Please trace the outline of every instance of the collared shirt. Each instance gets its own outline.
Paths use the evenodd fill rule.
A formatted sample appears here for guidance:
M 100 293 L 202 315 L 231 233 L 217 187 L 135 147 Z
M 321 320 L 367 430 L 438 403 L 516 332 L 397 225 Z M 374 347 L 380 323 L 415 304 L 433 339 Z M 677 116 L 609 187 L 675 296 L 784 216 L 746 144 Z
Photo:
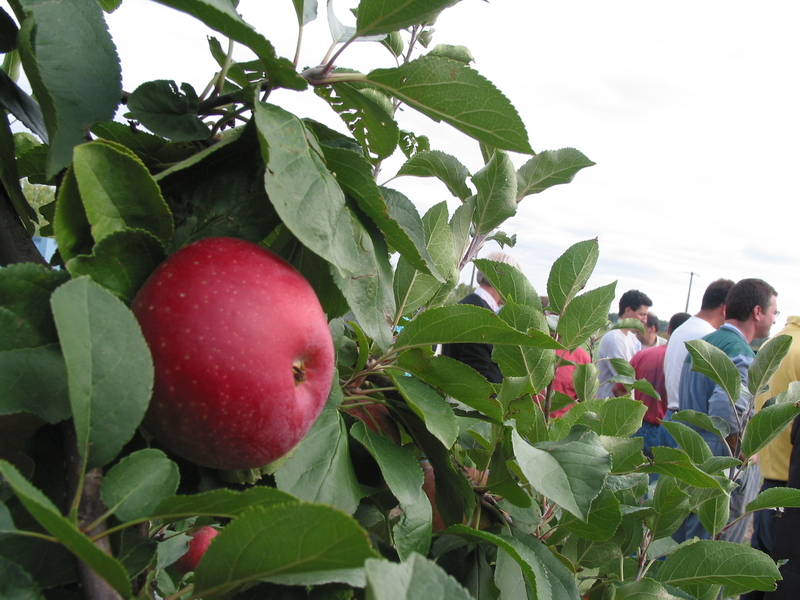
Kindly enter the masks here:
M 484 288 L 479 286 L 474 293 L 482 298 L 489 306 L 493 312 L 497 313 L 500 309 L 499 305 L 489 292 Z
M 691 355 L 688 355 L 682 371 L 680 389 L 680 410 L 692 410 L 725 419 L 730 427 L 730 433 L 738 433 L 743 425 L 750 399 L 747 389 L 748 371 L 755 355 L 741 331 L 731 323 L 724 323 L 720 329 L 702 338 L 726 353 L 739 371 L 742 385 L 741 394 L 738 398 L 734 398 L 735 408 L 723 389 L 706 376 L 691 369 Z M 715 456 L 730 456 L 730 450 L 725 442 L 715 434 L 692 426 L 706 440 Z

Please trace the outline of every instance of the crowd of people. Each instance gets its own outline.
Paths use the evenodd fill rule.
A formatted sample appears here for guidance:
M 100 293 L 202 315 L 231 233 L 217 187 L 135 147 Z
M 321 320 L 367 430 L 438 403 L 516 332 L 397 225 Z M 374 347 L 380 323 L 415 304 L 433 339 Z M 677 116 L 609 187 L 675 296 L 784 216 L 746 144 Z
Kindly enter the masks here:
M 558 351 L 552 390 L 577 401 L 572 375 L 577 365 L 595 362 L 599 373 L 598 399 L 613 398 L 629 394 L 630 388 L 614 368 L 614 359 L 626 360 L 633 368 L 636 380 L 647 380 L 657 396 L 635 389 L 632 396 L 647 407 L 641 428 L 635 435 L 643 438 L 643 454 L 652 458 L 653 446 L 679 447 L 677 442 L 662 423 L 679 411 L 690 410 L 721 419 L 728 425 L 726 438 L 692 425 L 716 456 L 736 457 L 746 461 L 737 478 L 730 499 L 730 519 L 720 538 L 730 542 L 744 543 L 752 521 L 743 517 L 747 505 L 762 490 L 783 486 L 800 487 L 800 439 L 796 447 L 793 442 L 800 433 L 800 418 L 753 458 L 741 455 L 741 434 L 752 414 L 800 378 L 800 343 L 792 345 L 766 390 L 752 402 L 747 390 L 748 372 L 756 354 L 752 343 L 768 338 L 779 314 L 775 289 L 762 279 L 744 279 L 735 283 L 727 278 L 712 282 L 704 292 L 700 311 L 693 315 L 678 312 L 669 319 L 666 335 L 659 335 L 659 320 L 650 310 L 654 302 L 640 290 L 629 290 L 619 299 L 619 326 L 604 333 L 592 358 L 585 349 Z M 750 592 L 742 600 L 778 600 L 800 598 L 800 507 L 755 512 L 750 544 L 780 561 L 783 578 L 775 592 Z M 704 374 L 692 369 L 692 359 L 685 342 L 702 339 L 726 354 L 738 370 L 743 384 L 741 395 L 732 403 L 724 389 Z M 492 357 L 491 344 L 444 344 L 442 354 L 469 364 L 493 383 L 502 383 L 503 375 Z M 502 306 L 502 297 L 485 276 L 478 274 L 478 289 L 461 301 L 497 312 Z M 677 542 L 712 537 L 693 512 L 672 536 Z M 800 339 L 800 316 L 790 316 L 781 333 Z M 512 256 L 494 252 L 488 259 L 520 268 Z M 551 419 L 563 415 L 572 405 L 564 406 L 550 412 Z M 543 308 L 547 314 L 547 297 L 541 297 Z

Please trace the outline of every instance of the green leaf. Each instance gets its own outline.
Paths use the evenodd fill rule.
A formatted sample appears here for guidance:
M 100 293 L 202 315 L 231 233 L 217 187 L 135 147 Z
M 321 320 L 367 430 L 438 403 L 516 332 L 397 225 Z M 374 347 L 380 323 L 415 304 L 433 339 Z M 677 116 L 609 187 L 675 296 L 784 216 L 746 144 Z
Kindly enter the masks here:
M 315 140 L 310 137 L 303 124 L 297 117 L 276 106 L 260 103 L 256 107 L 255 114 L 262 154 L 266 164 L 265 187 L 271 201 L 284 223 L 304 245 L 341 270 L 358 275 L 366 274 L 359 240 L 353 240 L 353 217 L 345 206 L 344 194 L 334 178 L 328 171 L 322 159 L 322 152 Z M 362 232 L 361 237 L 366 237 L 366 232 Z
M 455 441 L 458 434 L 458 426 L 454 413 L 445 399 L 436 391 L 414 377 L 390 373 L 391 378 L 400 394 L 404 397 L 410 408 L 424 421 L 429 431 L 447 448 L 451 448 Z
M 132 115 L 145 127 L 153 133 L 174 141 L 187 141 L 202 140 L 210 137 L 210 130 L 198 116 L 199 98 L 190 84 L 184 82 L 179 90 L 175 82 L 170 80 L 157 80 L 141 84 L 130 95 L 127 105 Z
M 421 350 L 416 348 L 401 353 L 398 357 L 398 366 L 428 384 L 441 390 L 448 395 L 471 408 L 480 412 L 498 423 L 503 421 L 503 408 L 497 400 L 492 397 L 495 392 L 494 386 L 472 368 L 459 361 L 442 355 L 426 357 Z
M 592 501 L 600 494 L 606 475 L 611 471 L 611 456 L 602 446 L 594 432 L 576 432 L 557 442 L 544 442 L 531 446 L 513 430 L 512 437 L 514 451 L 521 470 L 532 486 L 537 492 L 547 497 L 580 519 L 586 522 Z
M 493 348 L 492 357 L 506 377 L 523 377 L 528 381 L 528 385 L 524 393 L 539 393 L 553 380 L 556 357 L 554 350 L 545 348 L 535 348 L 516 346 L 497 346 Z M 530 306 L 518 305 L 509 299 L 503 306 L 499 314 L 503 320 L 517 330 L 527 331 L 534 330 L 541 330 L 541 326 L 545 323 L 542 313 Z
M 26 411 L 35 414 L 49 423 L 57 423 L 69 417 L 71 413 L 67 388 L 67 375 L 64 359 L 58 347 L 54 346 L 44 346 L 36 348 L 29 348 L 0 352 L 0 416 Z
M 407 409 L 402 409 L 390 404 L 389 408 L 391 416 L 404 425 L 406 430 L 433 468 L 435 477 L 436 503 L 445 526 L 463 522 L 465 515 L 471 515 L 474 509 L 476 501 L 476 494 L 464 475 L 462 469 L 456 467 L 448 450 L 427 428 L 421 418 L 415 413 Z
M 697 467 L 683 450 L 657 446 L 652 448 L 655 463 L 651 466 L 641 469 L 642 472 L 653 472 L 671 476 L 687 484 L 702 488 L 716 488 L 721 489 L 718 481 Z
M 119 550 L 117 554 L 117 558 L 124 566 L 129 577 L 132 579 L 143 573 L 145 570 L 153 564 L 157 557 L 159 546 L 159 542 L 152 538 L 143 536 L 132 528 L 124 530 L 121 534 L 121 538 Z
M 423 24 L 446 8 L 455 4 L 459 0 L 365 0 L 358 5 L 357 35 L 360 37 L 396 31 L 415 25 Z
M 14 141 L 8 122 L 8 116 L 3 112 L 0 116 L 0 180 L 5 190 L 7 196 L 26 230 L 28 235 L 34 235 L 34 223 L 37 219 L 36 211 L 31 206 L 22 191 L 20 183 L 20 176 L 17 169 Z
M 475 59 L 471 51 L 465 46 L 445 44 L 437 44 L 434 48 L 429 51 L 428 54 L 434 56 L 439 56 L 468 64 L 474 62 Z
M 653 496 L 653 513 L 646 518 L 647 526 L 651 530 L 654 540 L 665 537 L 674 533 L 687 517 L 690 510 L 689 497 L 672 477 L 663 476 L 658 479 Z
M 292 0 L 295 8 L 299 25 L 303 26 L 317 18 L 317 0 Z
M 645 462 L 644 456 L 642 452 L 643 445 L 643 441 L 641 437 L 623 438 L 600 436 L 601 445 L 612 455 L 612 474 L 627 474 L 634 470 Z
M 558 314 L 562 314 L 572 298 L 584 289 L 596 265 L 599 255 L 599 246 L 597 238 L 576 243 L 565 251 L 554 263 L 550 271 L 547 284 L 547 290 L 550 310 Z
M 516 195 L 516 178 L 514 174 L 514 166 L 507 154 L 498 150 L 493 153 L 487 164 L 471 178 L 477 189 L 476 211 L 473 215 L 473 221 L 478 235 L 484 235 L 489 233 L 517 212 Z
M 713 455 L 707 443 L 696 431 L 685 425 L 679 422 L 662 420 L 661 423 L 675 439 L 682 450 L 684 450 L 694 463 L 698 464 L 702 464 L 713 456 Z
M 451 600 L 469 600 L 473 598 L 466 589 L 434 562 L 429 560 L 418 554 L 412 554 L 403 562 L 398 564 L 385 560 L 368 559 L 365 564 L 367 583 L 366 596 L 372 600 L 405 600 L 411 598 L 439 598 Z
M 424 306 L 433 307 L 440 305 L 455 285 L 459 275 L 455 262 L 452 233 L 447 221 L 448 215 L 446 203 L 442 202 L 432 206 L 422 218 L 425 246 L 434 264 L 438 278 L 421 272 L 403 257 L 399 261 L 394 277 L 395 304 L 401 307 L 401 315 L 411 317 Z M 392 198 L 400 194 L 392 191 L 387 197 Z M 390 191 L 384 189 L 385 194 Z
M 66 171 L 57 195 L 55 216 L 53 223 L 56 241 L 61 255 L 64 260 L 68 260 L 80 254 L 90 254 L 94 242 L 91 233 L 91 226 L 88 220 L 80 195 L 73 168 L 69 167 Z
M 260 103 L 256 105 L 255 116 L 262 155 L 266 163 L 265 188 L 272 204 L 283 222 L 304 246 L 330 263 L 334 281 L 347 300 L 361 327 L 382 348 L 388 347 L 392 335 L 385 319 L 394 312 L 388 254 L 381 236 L 372 236 L 346 205 L 343 192 L 323 162 L 321 147 L 297 117 L 276 106 Z
M 279 225 L 280 221 L 268 198 L 263 184 L 264 164 L 259 158 L 259 145 L 255 124 L 251 121 L 247 126 L 230 132 L 223 140 L 181 161 L 155 177 L 174 211 L 177 230 L 169 249 L 172 251 L 199 238 L 215 236 L 237 237 L 258 243 Z
M 49 303 L 51 292 L 70 278 L 67 272 L 50 270 L 46 266 L 29 263 L 8 265 L 0 270 L 0 351 L 22 348 L 31 348 L 57 342 L 58 338 Z
M 577 364 L 572 377 L 577 398 L 583 402 L 595 398 L 599 385 L 599 371 L 595 363 L 590 363 L 586 364 Z
M 627 398 L 614 398 L 604 403 L 598 412 L 599 422 L 598 434 L 607 436 L 620 437 L 630 437 L 641 428 L 643 418 L 647 409 L 641 402 Z
M 287 460 L 276 470 L 275 477 L 277 488 L 306 501 L 322 503 L 336 507 L 349 514 L 355 512 L 360 496 L 355 473 L 350 459 L 347 429 L 336 407 L 341 400 L 341 389 L 334 385 L 331 399 L 309 431 Z
M 140 519 L 148 516 L 167 498 L 173 495 L 177 489 L 180 478 L 177 465 L 166 456 L 162 451 L 154 449 L 145 449 L 133 453 L 123 458 L 105 474 L 101 491 L 101 497 L 106 507 L 122 522 Z
M 592 502 L 586 523 L 581 521 L 571 515 L 567 515 L 559 524 L 564 526 L 568 531 L 584 539 L 598 541 L 606 541 L 612 538 L 622 521 L 622 515 L 620 509 L 620 502 L 610 490 L 604 489 Z
M 281 577 L 296 576 L 295 582 L 301 582 L 304 575 L 313 577 L 315 573 L 341 572 L 345 581 L 351 580 L 353 573 L 361 568 L 365 560 L 375 556 L 375 552 L 370 548 L 367 535 L 352 518 L 329 506 L 302 503 L 254 508 L 236 518 L 221 531 L 202 558 L 195 572 L 194 595 L 204 597 L 230 590 L 243 583 L 257 579 L 279 581 Z
M 26 16 L 20 29 L 18 41 L 23 66 L 35 96 L 40 104 L 48 134 L 49 151 L 47 162 L 47 177 L 52 177 L 71 162 L 73 147 L 85 141 L 87 128 L 95 123 L 112 120 L 121 99 L 121 75 L 119 61 L 105 22 L 102 11 L 96 0 L 75 0 L 71 2 L 50 2 L 43 0 L 20 0 L 21 7 Z
M 45 600 L 35 579 L 19 565 L 1 556 L 0 557 L 0 598 L 11 600 Z
M 495 444 L 488 468 L 489 475 L 485 486 L 490 490 L 515 506 L 523 508 L 531 507 L 532 503 L 531 495 L 520 486 L 518 478 L 514 476 L 508 466 L 508 460 L 503 443 Z M 511 430 L 507 426 L 506 431 Z
M 721 532 L 728 522 L 731 515 L 730 509 L 731 501 L 730 496 L 732 491 L 736 488 L 736 484 L 724 476 L 718 476 L 714 478 L 719 482 L 720 489 L 711 488 L 695 489 L 692 494 L 690 503 L 700 520 L 703 526 L 712 538 Z
M 466 167 L 455 157 L 440 151 L 421 151 L 410 157 L 401 167 L 398 171 L 397 176 L 435 177 L 439 179 L 455 197 L 465 200 L 473 194 L 465 181 L 470 174 Z
M 67 368 L 70 400 L 78 441 L 78 449 L 88 469 L 104 465 L 113 459 L 132 437 L 144 415 L 152 392 L 153 380 L 153 368 L 149 350 L 133 314 L 112 294 L 85 277 L 65 283 L 52 294 L 51 303 Z
M 494 148 L 532 154 L 524 125 L 515 108 L 495 86 L 478 73 L 462 63 L 439 57 L 425 56 L 395 68 L 374 70 L 365 77 L 367 81 L 379 86 L 393 96 L 438 122 L 443 121 L 466 134 Z
M 233 519 L 249 509 L 257 506 L 266 507 L 299 503 L 298 499 L 287 493 L 271 487 L 257 486 L 248 489 L 242 492 L 237 492 L 226 488 L 222 488 L 200 494 L 173 496 L 162 501 L 149 517 L 154 520 L 158 518 L 167 522 L 175 521 L 194 516 L 219 517 Z
M 544 544 L 534 537 L 515 531 L 515 537 L 499 536 L 486 531 L 474 530 L 462 525 L 457 525 L 448 529 L 448 533 L 453 533 L 469 539 L 484 540 L 494 544 L 516 561 L 538 598 L 549 598 L 555 600 L 573 600 L 579 596 L 574 577 L 563 563 Z
M 145 165 L 159 165 L 159 154 L 168 144 L 168 140 L 139 129 L 134 126 L 116 122 L 97 123 L 90 131 L 99 138 L 119 144 L 133 151 Z
M 610 306 L 614 299 L 616 282 L 591 290 L 574 298 L 566 306 L 558 322 L 557 333 L 559 338 L 565 346 L 571 349 L 576 348 L 582 344 L 601 327 L 605 324 Z
M 370 217 L 385 236 L 388 244 L 397 251 L 419 271 L 440 278 L 432 259 L 425 246 L 423 225 L 415 206 L 403 195 L 393 190 L 381 189 L 375 183 L 372 168 L 363 155 L 348 149 L 338 148 L 321 145 L 329 169 L 333 172 L 341 188 L 356 200 L 360 209 Z
M 579 151 L 573 148 L 566 148 L 553 151 L 549 150 L 541 152 L 527 161 L 517 172 L 518 185 L 517 202 L 526 196 L 538 193 L 552 186 L 571 182 L 576 174 L 582 169 L 596 164 Z
M 792 342 L 792 337 L 787 335 L 779 335 L 762 345 L 755 357 L 753 362 L 748 369 L 748 389 L 755 396 L 761 393 L 768 385 L 769 380 L 778 368 L 781 362 L 788 352 Z
M 523 273 L 513 266 L 500 262 L 483 259 L 475 259 L 473 262 L 480 272 L 488 279 L 491 284 L 500 294 L 504 302 L 510 302 L 535 308 L 541 312 L 541 301 L 534 287 Z M 537 319 L 536 328 L 544 332 L 549 332 L 545 319 Z
M 351 435 L 366 448 L 378 464 L 389 488 L 397 499 L 402 512 L 399 521 L 393 527 L 394 537 L 401 560 L 407 559 L 414 552 L 427 556 L 430 544 L 432 512 L 430 502 L 422 489 L 423 481 L 423 472 L 417 459 L 406 449 L 398 446 L 371 430 L 362 422 L 358 422 L 351 429 Z
M 0 8 L 0 53 L 8 53 L 13 51 L 16 46 L 16 40 L 18 32 L 18 27 L 14 21 L 4 9 Z
M 791 382 L 788 389 L 780 393 L 775 404 L 764 407 L 753 416 L 746 427 L 742 444 L 742 451 L 747 458 L 753 456 L 778 436 L 794 419 L 800 412 L 800 382 Z
M 348 83 L 339 83 L 332 86 L 322 86 L 315 88 L 315 92 L 329 104 L 345 123 L 347 127 L 373 162 L 378 162 L 392 155 L 398 144 L 399 136 L 399 128 L 393 116 L 393 107 L 387 97 L 381 93 L 369 88 L 360 89 Z
M 695 598 L 679 593 L 674 593 L 669 590 L 668 586 L 664 586 L 652 579 L 648 578 L 644 578 L 639 580 L 623 582 L 619 587 L 615 587 L 615 600 L 693 600 Z
M 711 417 L 705 413 L 689 410 L 684 410 L 672 415 L 672 420 L 681 421 L 716 434 L 723 438 L 728 436 L 730 432 L 728 423 L 720 417 Z
M 121 4 L 123 0 L 98 0 L 98 2 L 102 8 L 106 13 L 111 13 L 115 11 Z
M 426 310 L 405 326 L 398 336 L 394 346 L 396 351 L 407 348 L 419 346 L 428 346 L 440 343 L 481 343 L 517 345 L 544 348 L 559 349 L 564 348 L 547 334 L 539 331 L 531 331 L 527 334 L 516 331 L 491 311 L 477 306 L 461 304 Z
M 428 137 L 423 135 L 417 135 L 410 131 L 400 130 L 400 134 L 399 145 L 402 152 L 406 158 L 410 158 L 416 153 L 430 150 L 430 142 Z
M 367 231 L 361 223 L 351 213 L 351 231 L 353 240 L 360 240 L 360 249 L 363 253 L 365 274 L 343 273 L 334 265 L 329 265 L 329 272 L 336 286 L 346 299 L 350 310 L 364 331 L 375 343 L 378 349 L 385 351 L 391 345 L 392 333 L 390 322 L 391 316 L 395 314 L 395 306 L 391 288 L 392 272 L 384 237 L 371 228 Z
M 789 507 L 800 508 L 800 489 L 785 487 L 774 487 L 760 492 L 756 498 L 749 503 L 746 507 L 746 512 L 752 512 L 759 510 Z
M 278 58 L 271 43 L 242 19 L 236 11 L 233 3 L 229 0 L 157 0 L 162 4 L 191 15 L 212 29 L 250 48 L 262 62 L 271 87 L 282 87 L 299 91 L 307 88 L 307 82 L 296 71 L 290 60 L 283 58 Z
M 742 385 L 742 376 L 729 357 L 723 351 L 704 340 L 698 339 L 686 342 L 687 349 L 692 358 L 692 370 L 707 376 L 720 386 L 734 402 L 740 397 Z
M 767 591 L 774 589 L 775 580 L 780 578 L 777 566 L 767 554 L 744 545 L 718 540 L 701 540 L 681 546 L 664 560 L 657 574 L 658 581 L 675 586 L 681 589 L 692 592 L 690 586 L 714 584 L 742 586 L 746 589 Z
M 153 271 L 167 257 L 164 248 L 156 237 L 144 230 L 124 229 L 109 234 L 93 247 L 92 256 L 82 255 L 76 256 L 67 262 L 67 269 L 74 278 L 86 275 L 100 285 L 116 294 L 122 301 L 129 305 L 138 291 Z
M 158 186 L 142 163 L 127 148 L 103 141 L 86 144 L 77 147 L 74 152 L 74 171 L 88 220 L 91 224 L 93 237 L 97 243 L 112 233 L 126 229 L 142 229 L 150 232 L 165 245 L 170 241 L 173 233 L 172 215 L 162 197 Z
M 41 109 L 39 105 L 34 99 L 18 86 L 14 80 L 0 68 L 0 106 L 10 113 L 43 141 L 47 143 L 48 135 Z
M 64 517 L 50 499 L 23 477 L 15 467 L 6 461 L 0 460 L 0 473 L 22 504 L 41 526 L 101 577 L 124 598 L 130 597 L 132 592 L 129 578 L 121 564 L 98 547 L 71 522 Z

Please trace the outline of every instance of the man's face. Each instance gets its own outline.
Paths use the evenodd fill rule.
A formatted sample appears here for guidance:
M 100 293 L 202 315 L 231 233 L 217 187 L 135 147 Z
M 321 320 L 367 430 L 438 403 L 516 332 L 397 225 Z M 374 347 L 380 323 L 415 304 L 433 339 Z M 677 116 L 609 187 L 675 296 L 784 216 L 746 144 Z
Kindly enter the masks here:
M 646 325 L 647 319 L 649 312 L 649 307 L 645 305 L 641 305 L 635 310 L 630 307 L 626 307 L 624 312 L 622 318 L 634 318 L 639 320 Z
M 761 338 L 768 337 L 772 326 L 775 322 L 776 318 L 779 313 L 777 309 L 777 298 L 773 294 L 768 308 L 760 307 L 756 307 L 755 311 L 757 312 L 756 331 L 756 338 Z
M 647 346 L 652 346 L 655 344 L 657 336 L 657 327 L 648 327 L 645 323 L 645 333 L 636 332 L 636 334 L 641 343 Z

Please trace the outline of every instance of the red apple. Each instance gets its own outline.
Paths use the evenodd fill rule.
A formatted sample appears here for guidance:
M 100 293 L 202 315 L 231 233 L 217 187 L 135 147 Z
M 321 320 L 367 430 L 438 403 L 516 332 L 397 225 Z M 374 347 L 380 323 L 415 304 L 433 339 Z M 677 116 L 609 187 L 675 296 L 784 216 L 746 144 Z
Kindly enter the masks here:
M 378 404 L 372 404 L 349 408 L 347 401 L 341 405 L 346 412 L 364 422 L 370 429 L 379 434 L 383 431 L 397 446 L 401 445 L 401 438 L 399 428 L 397 422 L 391 418 L 388 410 L 385 406 Z
M 218 237 L 200 240 L 177 251 L 158 267 L 135 297 L 132 308 L 152 353 L 155 370 L 154 393 L 144 421 L 145 428 L 164 446 L 188 460 L 207 467 L 228 470 L 259 468 L 283 456 L 302 439 L 321 411 L 330 392 L 334 369 L 333 343 L 325 315 L 311 286 L 294 268 L 273 253 L 257 245 L 239 239 Z
M 189 533 L 190 538 L 188 551 L 183 555 L 174 563 L 175 567 L 181 574 L 185 574 L 196 569 L 197 565 L 209 546 L 214 537 L 218 536 L 218 531 L 212 527 L 207 526 L 196 529 Z
M 446 527 L 440 514 L 436 502 L 436 490 L 434 469 L 430 464 L 428 460 L 423 460 L 419 462 L 422 467 L 424 477 L 422 489 L 430 501 L 432 509 L 432 532 L 443 531 Z

